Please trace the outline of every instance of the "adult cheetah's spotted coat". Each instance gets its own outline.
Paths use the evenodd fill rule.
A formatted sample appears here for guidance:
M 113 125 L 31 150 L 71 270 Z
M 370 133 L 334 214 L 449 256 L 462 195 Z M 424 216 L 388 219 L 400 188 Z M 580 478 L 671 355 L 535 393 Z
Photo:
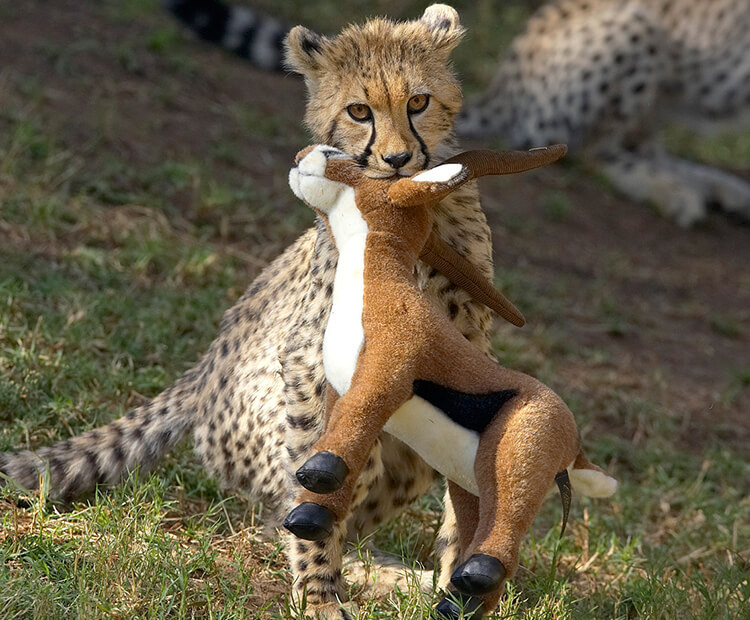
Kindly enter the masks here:
M 484 137 L 489 133 L 501 134 L 517 147 L 563 142 L 590 161 L 591 165 L 602 170 L 616 188 L 632 199 L 651 202 L 683 226 L 703 219 L 709 204 L 716 203 L 729 212 L 750 220 L 750 185 L 731 174 L 666 155 L 658 141 L 658 130 L 664 121 L 681 114 L 693 121 L 729 117 L 750 108 L 750 3 L 746 0 L 556 0 L 541 8 L 513 42 L 488 90 L 467 106 L 457 121 L 459 135 Z

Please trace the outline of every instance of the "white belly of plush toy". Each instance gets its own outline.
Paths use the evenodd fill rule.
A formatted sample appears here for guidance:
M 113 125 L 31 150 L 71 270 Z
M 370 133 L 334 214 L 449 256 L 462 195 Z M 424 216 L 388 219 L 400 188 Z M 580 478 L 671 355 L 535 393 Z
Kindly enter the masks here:
M 362 318 L 364 294 L 364 260 L 368 227 L 356 206 L 353 189 L 343 190 L 333 206 L 327 213 L 329 222 L 339 254 L 334 281 L 332 307 L 323 342 L 323 360 L 326 378 L 340 396 L 351 388 L 351 382 L 364 341 Z M 411 447 L 432 467 L 467 491 L 477 495 L 478 488 L 474 472 L 474 464 L 480 435 L 455 423 L 441 411 L 422 398 L 414 396 L 397 410 L 386 424 L 385 430 Z
M 474 467 L 479 441 L 479 434 L 459 425 L 440 410 L 418 396 L 414 396 L 400 407 L 389 419 L 384 428 L 389 433 L 407 444 L 434 469 L 467 491 L 478 496 L 479 490 L 474 471 Z
M 339 256 L 334 281 L 332 307 L 323 342 L 323 360 L 326 377 L 339 395 L 346 393 L 351 385 L 351 381 L 364 341 L 364 332 L 362 322 L 364 291 L 364 258 L 368 228 L 355 204 L 354 191 L 350 188 L 346 188 L 328 213 L 329 223 L 337 245 Z

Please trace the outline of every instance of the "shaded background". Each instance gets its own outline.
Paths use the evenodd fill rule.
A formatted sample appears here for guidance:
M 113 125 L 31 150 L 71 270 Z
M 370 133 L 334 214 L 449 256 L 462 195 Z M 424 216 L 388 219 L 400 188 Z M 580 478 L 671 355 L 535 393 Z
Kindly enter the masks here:
M 286 178 L 294 153 L 309 140 L 300 122 L 304 108 L 303 83 L 296 76 L 265 74 L 220 51 L 198 43 L 151 0 L 26 2 L 0 3 L 0 449 L 42 445 L 101 424 L 158 392 L 196 360 L 215 334 L 221 316 L 265 264 L 312 222 L 312 214 L 291 195 Z M 570 568 L 587 562 L 587 574 L 567 574 L 565 600 L 576 609 L 591 609 L 583 598 L 599 592 L 608 615 L 648 613 L 628 575 L 633 573 L 660 613 L 708 610 L 708 598 L 690 585 L 745 566 L 750 551 L 748 443 L 750 436 L 750 230 L 716 214 L 694 230 L 681 230 L 646 206 L 623 202 L 606 184 L 573 163 L 528 175 L 482 180 L 483 202 L 494 232 L 497 280 L 528 318 L 523 331 L 497 324 L 495 350 L 503 363 L 538 376 L 562 394 L 576 414 L 588 451 L 625 483 L 612 503 L 584 504 L 587 520 L 576 525 L 561 560 Z M 169 546 L 149 564 L 133 564 L 129 590 L 107 562 L 108 548 L 59 548 L 97 521 L 86 512 L 60 518 L 41 564 L 16 558 L 39 523 L 35 513 L 17 513 L 0 503 L 5 564 L 0 564 L 0 611 L 78 610 L 81 614 L 146 614 L 156 600 L 170 613 L 147 574 L 170 575 L 186 563 L 190 584 L 171 596 L 199 614 L 243 605 L 257 615 L 265 602 L 283 616 L 284 567 L 277 547 L 251 538 L 234 539 L 236 525 L 251 522 L 251 508 L 237 500 L 227 504 L 185 449 L 170 458 L 153 490 L 111 496 L 111 531 L 122 530 L 133 509 L 188 555 Z M 468 93 L 487 85 L 500 54 L 536 2 L 454 2 L 470 32 L 454 58 Z M 409 19 L 420 14 L 425 3 L 370 0 L 346 3 L 267 0 L 253 4 L 328 34 L 371 13 Z M 675 153 L 724 166 L 750 179 L 750 127 L 740 127 L 726 135 L 707 139 L 680 128 L 666 128 L 667 144 Z M 379 537 L 383 545 L 429 562 L 439 508 L 435 495 Z M 548 589 L 538 578 L 550 547 L 529 551 L 519 580 L 532 615 Z M 195 530 L 211 540 L 215 554 L 197 577 L 190 566 L 200 537 L 187 534 L 194 517 L 205 520 Z M 731 610 L 747 581 L 731 579 L 712 595 Z M 535 532 L 541 537 L 560 515 L 548 505 Z M 93 573 L 81 573 L 72 557 L 89 553 Z M 61 579 L 45 578 L 41 567 L 60 560 Z M 123 549 L 130 549 L 148 527 L 144 524 Z M 600 551 L 587 539 L 598 526 Z M 212 600 L 201 598 L 204 589 L 218 592 Z M 231 540 L 245 550 L 235 557 Z

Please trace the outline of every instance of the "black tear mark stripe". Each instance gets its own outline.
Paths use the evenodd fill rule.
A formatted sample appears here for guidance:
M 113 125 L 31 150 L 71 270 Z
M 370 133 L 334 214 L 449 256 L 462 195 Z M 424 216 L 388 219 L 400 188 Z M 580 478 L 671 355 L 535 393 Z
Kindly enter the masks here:
M 420 145 L 420 149 L 425 158 L 423 167 L 424 169 L 428 168 L 430 160 L 430 155 L 428 151 L 427 147 L 424 141 L 414 126 L 412 118 L 412 115 L 407 115 L 408 120 L 410 129 L 418 141 Z
M 429 381 L 421 380 L 415 380 L 413 384 L 413 393 L 442 411 L 452 420 L 464 428 L 480 433 L 487 427 L 503 405 L 519 394 L 516 390 L 505 390 L 483 394 L 470 394 L 454 390 Z
M 371 123 L 372 123 L 372 130 L 370 138 L 365 148 L 361 154 L 355 158 L 356 163 L 362 167 L 366 167 L 368 159 L 372 153 L 372 146 L 375 140 L 376 136 L 376 130 L 375 128 L 374 117 Z
M 331 124 L 327 133 L 325 143 L 330 146 L 332 145 L 337 128 L 338 120 L 334 119 Z

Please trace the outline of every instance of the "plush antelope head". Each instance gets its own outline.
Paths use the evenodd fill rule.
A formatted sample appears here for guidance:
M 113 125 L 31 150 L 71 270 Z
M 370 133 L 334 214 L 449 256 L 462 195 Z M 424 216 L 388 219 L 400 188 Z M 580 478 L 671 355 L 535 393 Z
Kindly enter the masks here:
M 369 222 L 378 210 L 388 206 L 391 217 L 387 227 L 406 235 L 399 227 L 398 216 L 392 216 L 394 207 L 409 209 L 422 208 L 428 211 L 448 195 L 467 182 L 482 176 L 512 174 L 540 167 L 558 160 L 568 151 L 564 144 L 524 151 L 497 152 L 485 150 L 469 151 L 458 155 L 435 167 L 406 178 L 395 175 L 387 179 L 373 179 L 366 176 L 363 169 L 354 158 L 333 147 L 319 145 L 309 147 L 298 153 L 296 160 L 298 166 L 290 171 L 290 185 L 295 193 L 326 219 L 331 230 L 330 217 L 340 217 L 342 210 L 335 208 L 343 203 L 354 205 Z M 438 270 L 478 301 L 493 309 L 501 316 L 516 326 L 524 326 L 524 318 L 511 302 L 495 289 L 467 259 L 433 233 L 425 239 L 415 235 L 416 251 L 420 259 Z M 345 235 L 361 232 L 355 225 L 342 228 Z M 320 183 L 322 176 L 333 183 Z M 340 246 L 346 240 L 337 238 L 336 243 Z

